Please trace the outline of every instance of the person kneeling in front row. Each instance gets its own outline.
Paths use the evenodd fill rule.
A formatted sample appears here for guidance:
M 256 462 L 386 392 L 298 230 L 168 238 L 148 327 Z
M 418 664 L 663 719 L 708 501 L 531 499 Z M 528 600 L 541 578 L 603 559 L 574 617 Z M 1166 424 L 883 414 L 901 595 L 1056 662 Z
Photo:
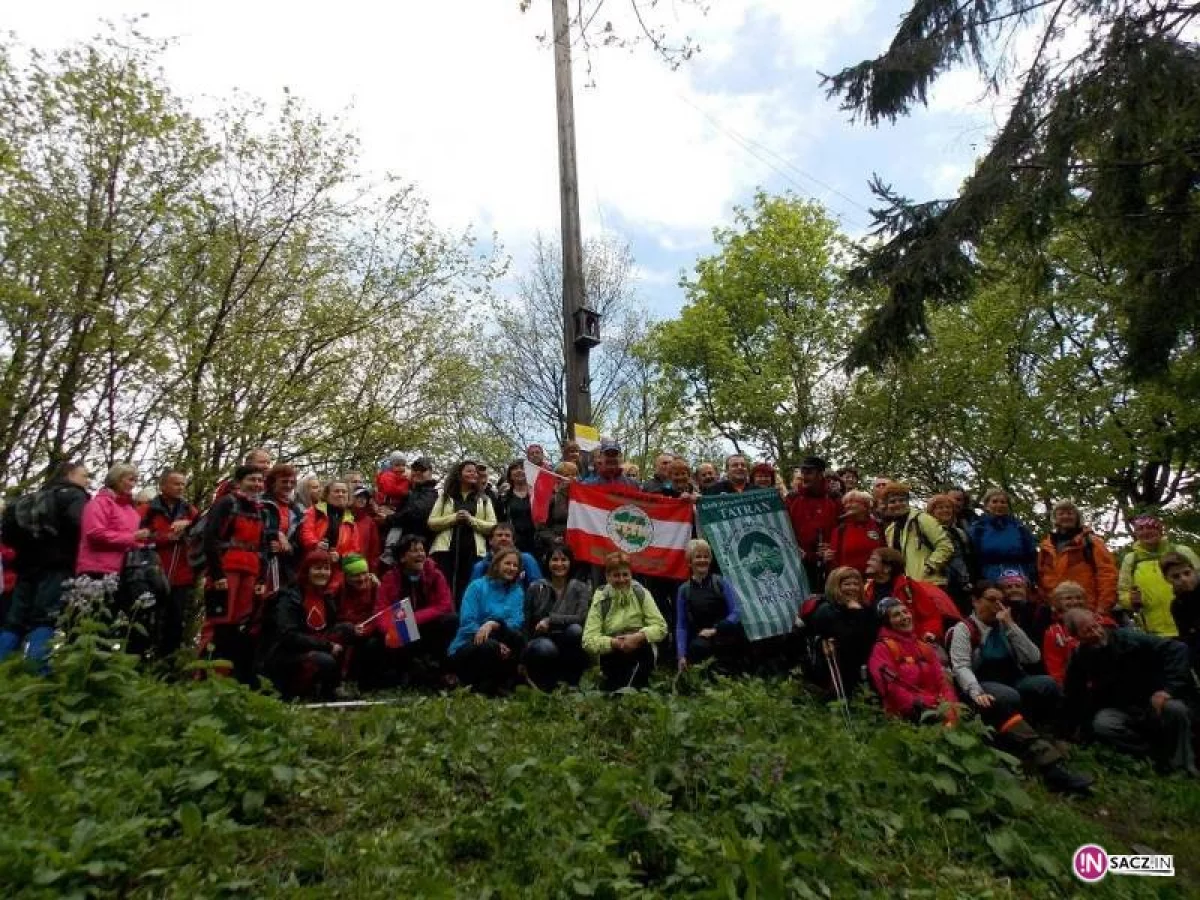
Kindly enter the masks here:
M 1182 643 L 1128 628 L 1107 629 L 1096 614 L 1083 608 L 1066 611 L 1063 620 L 1068 632 L 1080 642 L 1068 665 L 1066 679 L 1066 710 L 1076 724 L 1089 727 L 1095 738 L 1133 756 L 1152 756 L 1161 771 L 1179 770 L 1194 776 L 1198 774 L 1192 742 L 1192 713 L 1188 703 L 1194 696 L 1187 647 Z
M 527 679 L 540 690 L 551 690 L 563 682 L 576 686 L 589 663 L 582 646 L 583 627 L 587 617 L 591 589 L 585 582 L 571 577 L 574 566 L 574 559 L 569 549 L 562 543 L 553 545 L 545 560 L 548 578 L 535 581 L 525 593 L 525 635 L 528 641 L 522 656 L 522 663 Z
M 615 691 L 626 687 L 641 688 L 648 684 L 656 659 L 654 644 L 664 639 L 667 633 L 666 622 L 650 594 L 643 586 L 633 581 L 629 556 L 618 552 L 607 555 L 605 563 L 606 585 L 596 591 L 593 597 L 583 635 L 583 646 L 586 651 L 599 659 L 602 677 L 601 686 L 604 691 Z
M 494 555 L 486 576 L 471 583 L 463 597 L 458 632 L 449 648 L 450 658 L 460 681 L 487 694 L 506 693 L 514 679 L 520 653 L 524 645 L 522 630 L 524 619 L 524 591 L 521 585 L 521 555 L 515 548 L 501 549 Z

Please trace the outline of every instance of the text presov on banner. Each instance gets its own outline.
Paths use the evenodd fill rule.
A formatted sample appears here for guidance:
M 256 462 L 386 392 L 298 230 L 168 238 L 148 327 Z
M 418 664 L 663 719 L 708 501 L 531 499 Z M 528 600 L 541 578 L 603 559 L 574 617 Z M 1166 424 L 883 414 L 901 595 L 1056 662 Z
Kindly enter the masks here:
M 712 547 L 723 577 L 730 579 L 737 591 L 741 606 L 741 622 L 751 642 L 787 633 L 809 590 L 793 529 L 777 491 L 765 489 L 701 497 L 696 505 L 700 532 Z

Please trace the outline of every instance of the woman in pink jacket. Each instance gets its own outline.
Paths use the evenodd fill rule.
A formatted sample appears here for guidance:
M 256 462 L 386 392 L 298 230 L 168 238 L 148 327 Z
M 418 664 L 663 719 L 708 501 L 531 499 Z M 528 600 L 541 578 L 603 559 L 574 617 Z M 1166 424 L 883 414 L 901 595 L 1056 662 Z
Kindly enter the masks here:
M 137 481 L 137 469 L 128 463 L 113 465 L 105 477 L 104 486 L 84 507 L 81 521 L 79 550 L 76 565 L 76 574 L 98 578 L 108 575 L 119 575 L 122 569 L 126 553 L 148 540 L 150 536 L 149 529 L 139 528 L 141 518 L 132 498 Z
M 943 713 L 943 721 L 949 724 L 957 720 L 956 695 L 934 649 L 914 633 L 913 616 L 907 606 L 889 596 L 876 607 L 883 623 L 868 665 L 870 676 L 888 714 L 919 722 L 924 711 L 936 711 L 943 703 L 950 704 Z

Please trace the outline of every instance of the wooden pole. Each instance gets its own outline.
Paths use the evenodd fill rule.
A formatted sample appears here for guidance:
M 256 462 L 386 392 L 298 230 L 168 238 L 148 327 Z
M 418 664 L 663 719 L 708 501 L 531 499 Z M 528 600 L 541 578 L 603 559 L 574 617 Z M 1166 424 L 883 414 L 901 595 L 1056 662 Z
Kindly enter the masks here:
M 585 293 L 579 205 L 571 59 L 571 31 L 567 0 L 552 0 L 561 210 L 561 242 L 563 254 L 563 295 L 566 425 L 563 433 L 574 438 L 574 423 L 592 425 L 590 388 L 589 347 L 576 345 L 576 312 L 585 306 Z

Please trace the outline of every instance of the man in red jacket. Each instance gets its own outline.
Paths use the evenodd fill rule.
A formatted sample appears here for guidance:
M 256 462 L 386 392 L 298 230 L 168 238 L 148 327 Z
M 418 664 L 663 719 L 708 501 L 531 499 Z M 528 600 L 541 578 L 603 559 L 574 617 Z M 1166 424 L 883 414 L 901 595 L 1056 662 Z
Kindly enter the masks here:
M 157 634 L 152 636 L 156 656 L 161 659 L 177 651 L 182 644 L 184 617 L 190 594 L 195 586 L 195 574 L 188 562 L 185 533 L 197 516 L 197 509 L 183 497 L 187 487 L 186 474 L 169 469 L 161 476 L 158 495 L 148 502 L 142 509 L 141 527 L 148 530 L 158 553 L 160 563 L 170 585 L 169 598 L 156 611 L 155 621 Z
M 838 501 L 828 495 L 824 474 L 826 467 L 825 460 L 810 455 L 801 462 L 799 490 L 787 498 L 787 508 L 801 553 L 806 574 L 810 588 L 815 591 L 823 590 L 825 575 L 824 554 L 839 522 L 840 508 Z
M 258 639 L 261 628 L 261 599 L 265 589 L 260 581 L 268 548 L 265 540 L 266 522 L 261 496 L 265 484 L 263 472 L 249 465 L 242 465 L 233 474 L 234 489 L 211 507 L 206 516 L 203 541 L 207 574 L 205 585 L 206 618 L 201 632 L 200 653 L 202 658 L 227 661 L 231 667 L 221 666 L 217 672 L 234 675 L 242 682 L 252 686 L 256 683 L 254 667 Z

